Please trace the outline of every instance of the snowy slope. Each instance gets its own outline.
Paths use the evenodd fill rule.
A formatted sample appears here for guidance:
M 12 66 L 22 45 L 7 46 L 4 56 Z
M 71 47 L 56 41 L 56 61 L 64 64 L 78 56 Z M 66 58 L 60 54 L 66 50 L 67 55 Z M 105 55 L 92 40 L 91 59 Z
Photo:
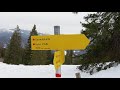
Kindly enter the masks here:
M 5 64 L 1 62 L 0 63 L 0 78 L 56 78 L 55 75 L 55 70 L 53 65 L 42 65 L 32 66 L 16 65 L 11 65 Z M 109 69 L 101 71 L 92 75 L 90 75 L 86 73 L 81 72 L 80 71 L 76 69 L 77 65 L 62 65 L 61 71 L 62 75 L 62 78 L 75 78 L 75 74 L 76 72 L 80 72 L 81 75 L 81 78 L 120 78 L 120 65 L 116 66 L 118 67 L 113 67 Z

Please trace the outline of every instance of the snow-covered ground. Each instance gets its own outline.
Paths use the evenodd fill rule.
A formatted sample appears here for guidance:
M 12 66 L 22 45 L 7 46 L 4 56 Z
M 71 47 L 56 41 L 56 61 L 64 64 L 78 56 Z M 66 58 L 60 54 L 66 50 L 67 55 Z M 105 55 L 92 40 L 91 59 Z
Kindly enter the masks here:
M 0 62 L 0 78 L 56 78 L 55 75 L 55 70 L 53 65 L 42 65 L 32 66 L 16 65 L 10 65 Z M 92 75 L 90 75 L 86 73 L 84 73 L 76 69 L 76 67 L 79 65 L 63 65 L 62 64 L 61 69 L 62 78 L 76 78 L 75 75 L 76 72 L 80 72 L 81 76 L 81 78 L 120 78 L 120 65 L 116 66 L 118 67 L 113 67 L 109 69 L 105 70 L 103 70 Z

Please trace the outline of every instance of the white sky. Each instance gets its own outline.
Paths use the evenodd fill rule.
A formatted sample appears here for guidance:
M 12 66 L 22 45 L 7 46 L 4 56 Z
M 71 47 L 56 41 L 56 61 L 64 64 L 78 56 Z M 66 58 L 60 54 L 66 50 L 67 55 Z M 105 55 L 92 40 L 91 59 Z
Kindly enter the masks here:
M 20 28 L 23 29 L 31 30 L 34 24 L 36 24 L 37 28 L 37 31 L 42 33 L 46 33 L 53 34 L 54 32 L 54 27 L 55 25 L 59 25 L 61 29 L 61 34 L 76 34 L 80 33 L 80 32 L 82 28 L 81 23 L 80 25 L 80 21 L 83 22 L 84 22 L 84 21 L 83 17 L 87 15 L 89 13 L 93 13 L 91 12 L 79 12 L 78 14 L 74 14 L 71 12 L 0 12 L 0 29 L 3 28 L 9 29 L 14 28 L 17 26 L 15 25 L 19 25 Z

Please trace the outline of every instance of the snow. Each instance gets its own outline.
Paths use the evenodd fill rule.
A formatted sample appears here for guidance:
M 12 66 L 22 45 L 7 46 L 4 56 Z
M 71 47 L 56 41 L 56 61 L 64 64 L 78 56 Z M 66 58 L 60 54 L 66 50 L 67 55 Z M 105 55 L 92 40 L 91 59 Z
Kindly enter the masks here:
M 91 76 L 88 77 L 91 78 L 120 78 L 120 65 L 116 66 L 118 67 L 113 67 L 109 69 L 100 71 L 101 72 L 96 73 Z
M 19 65 L 10 65 L 0 62 L 0 78 L 56 78 L 55 75 L 55 69 L 53 65 L 35 65 L 31 66 Z M 103 70 L 92 75 L 91 75 L 88 73 L 84 73 L 80 71 L 77 69 L 75 68 L 80 65 L 62 65 L 61 68 L 61 73 L 62 77 L 60 78 L 76 78 L 75 75 L 75 73 L 80 72 L 81 78 L 120 78 L 120 65 L 111 68 L 106 70 Z

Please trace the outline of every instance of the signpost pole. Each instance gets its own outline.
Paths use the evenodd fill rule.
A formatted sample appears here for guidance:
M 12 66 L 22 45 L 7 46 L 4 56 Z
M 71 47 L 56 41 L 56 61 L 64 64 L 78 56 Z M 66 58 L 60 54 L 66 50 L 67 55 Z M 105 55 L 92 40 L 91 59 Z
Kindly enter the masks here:
M 54 26 L 54 35 L 60 35 L 60 26 Z M 61 65 L 56 71 L 56 77 L 61 77 Z

